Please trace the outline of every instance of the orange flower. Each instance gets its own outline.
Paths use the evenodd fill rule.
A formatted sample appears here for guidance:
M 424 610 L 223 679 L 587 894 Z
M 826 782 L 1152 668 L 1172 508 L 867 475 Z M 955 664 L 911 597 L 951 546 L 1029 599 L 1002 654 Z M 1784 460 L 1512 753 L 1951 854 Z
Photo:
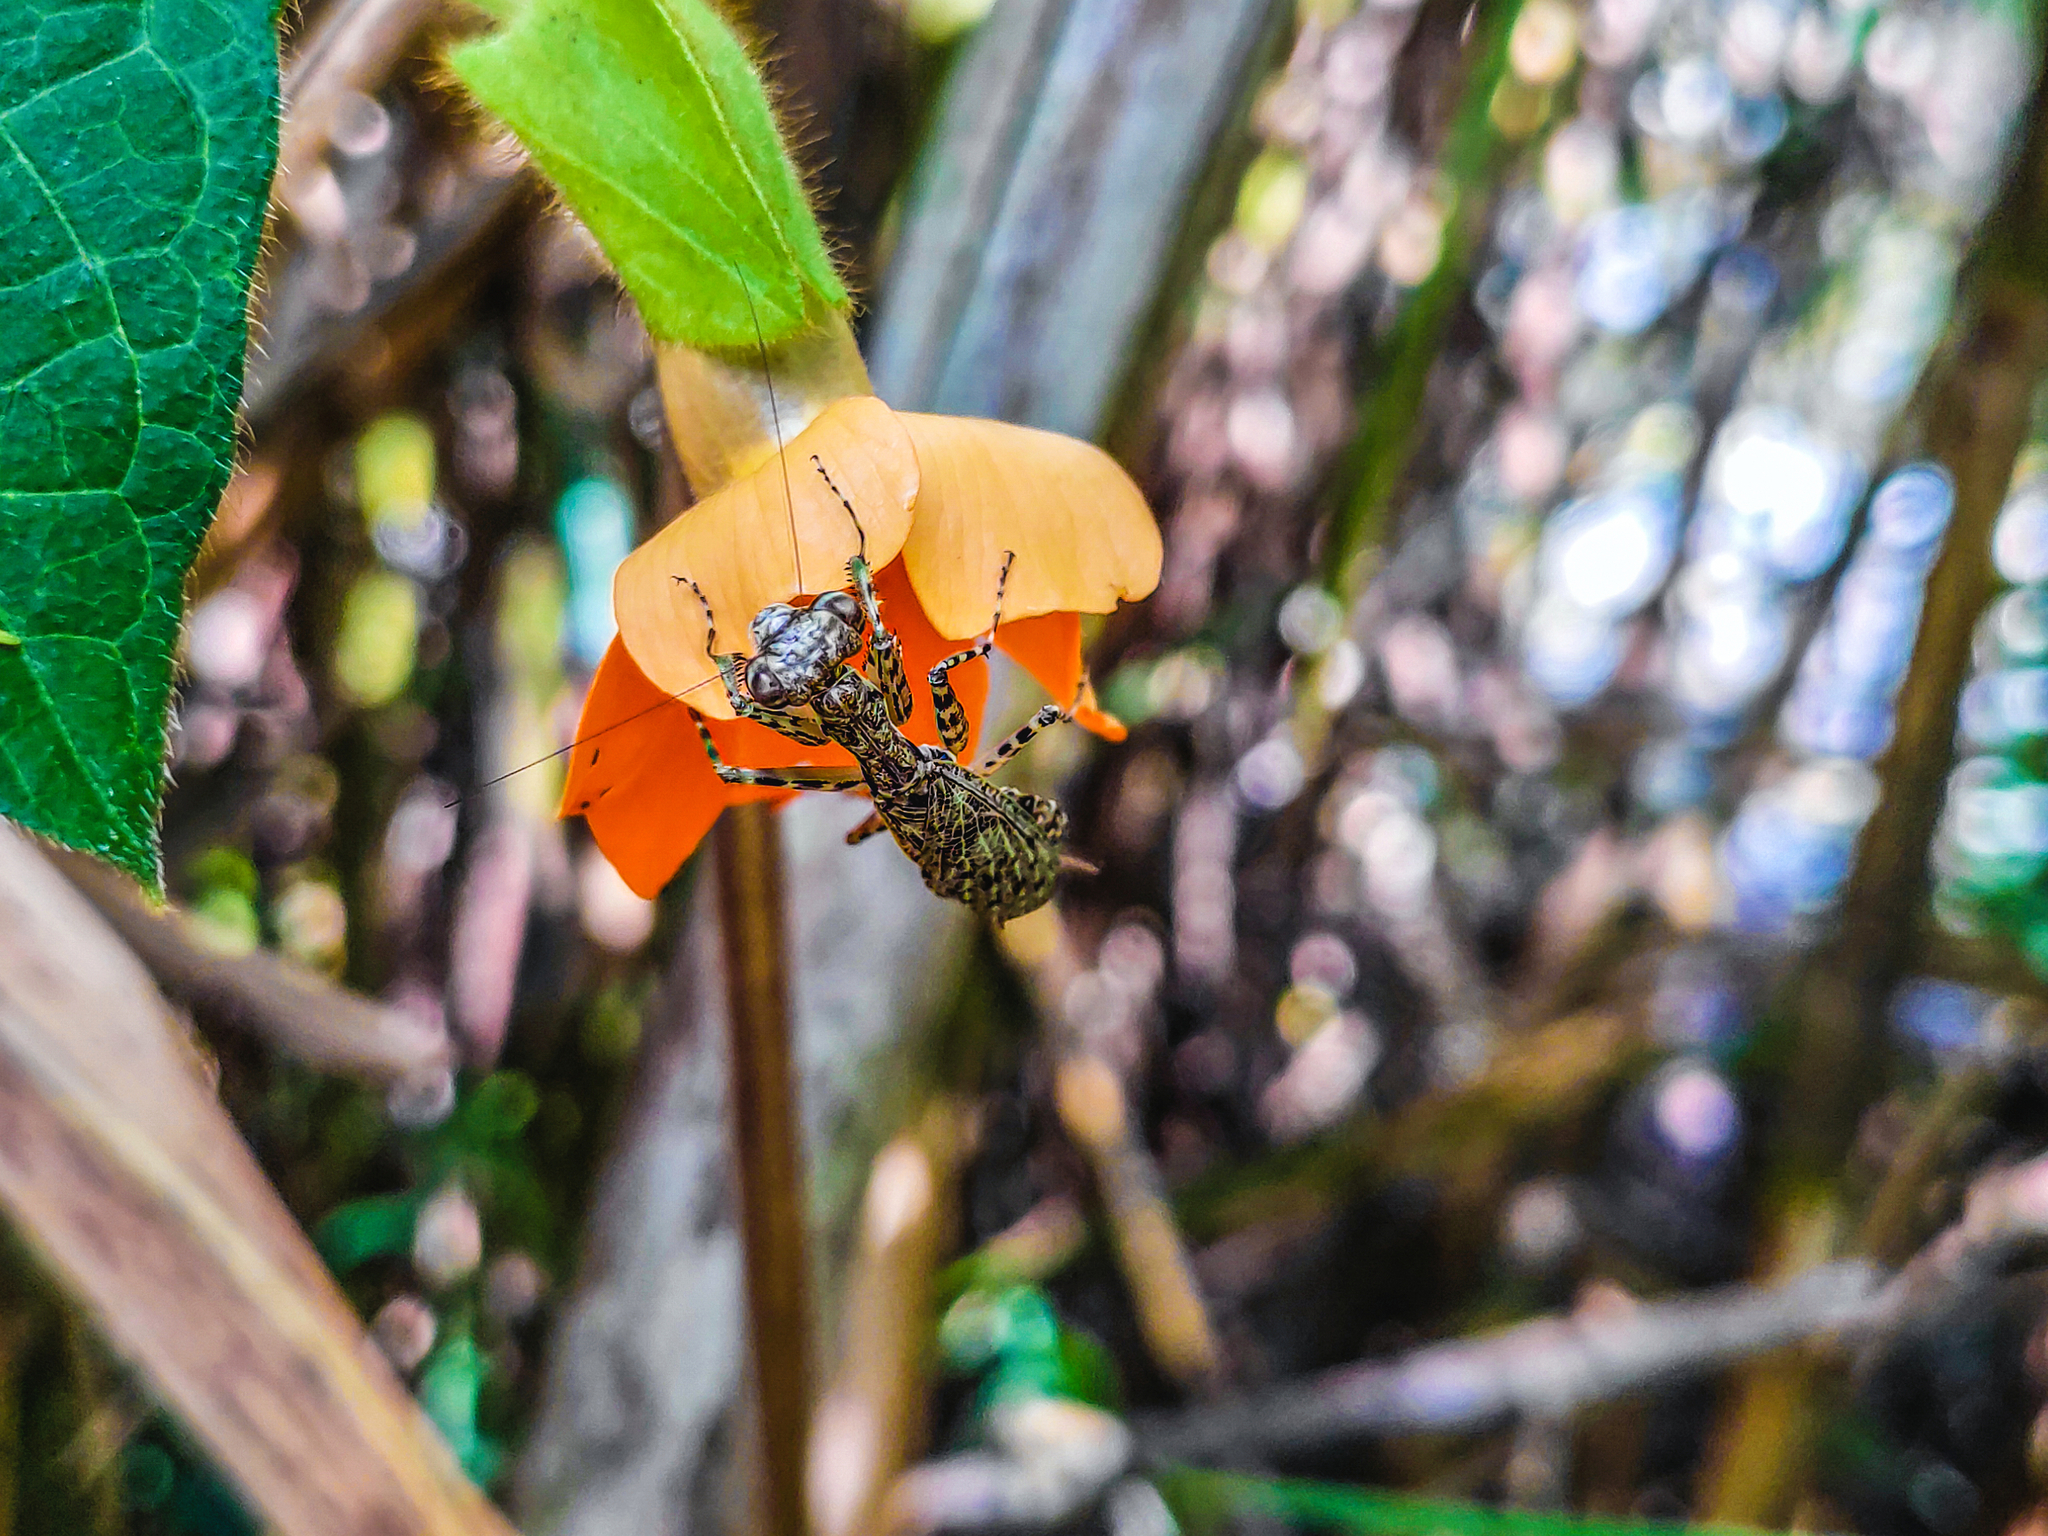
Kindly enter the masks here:
M 894 412 L 870 395 L 833 402 L 775 458 L 700 502 L 640 547 L 620 567 L 613 592 L 619 628 L 586 698 L 560 810 L 585 816 L 604 852 L 632 888 L 650 897 L 674 874 L 726 804 L 791 793 L 721 784 L 702 749 L 692 714 L 702 715 L 727 762 L 757 768 L 851 764 L 836 745 L 805 746 L 733 714 L 707 649 L 703 608 L 678 576 L 692 579 L 710 602 L 720 650 L 750 650 L 746 627 L 761 606 L 840 587 L 863 535 L 885 621 L 900 637 L 917 704 L 905 732 L 922 743 L 939 741 L 925 672 L 988 628 L 1004 552 L 1015 552 L 995 641 L 1091 731 L 1120 740 L 1123 727 L 1098 709 L 1081 664 L 1079 615 L 1150 593 L 1160 567 L 1160 537 L 1138 489 L 1106 453 L 1070 438 L 1003 423 Z M 977 733 L 987 693 L 986 664 L 977 661 L 954 670 L 953 683 Z M 857 531 L 832 487 L 845 494 L 860 519 Z

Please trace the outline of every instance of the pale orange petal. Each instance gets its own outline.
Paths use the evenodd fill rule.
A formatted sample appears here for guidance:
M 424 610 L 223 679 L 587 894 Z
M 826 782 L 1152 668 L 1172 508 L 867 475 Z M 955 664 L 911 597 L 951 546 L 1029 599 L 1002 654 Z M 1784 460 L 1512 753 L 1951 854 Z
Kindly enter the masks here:
M 921 483 L 903 555 L 912 586 L 940 635 L 964 639 L 988 628 L 1004 552 L 1015 553 L 1004 597 L 1003 613 L 1020 620 L 1060 611 L 1109 612 L 1122 599 L 1144 597 L 1158 581 L 1162 552 L 1159 530 L 1138 487 L 1113 458 L 1093 446 L 1063 435 L 987 420 L 899 412 L 898 418 L 915 445 Z
M 895 559 L 909 531 L 920 480 L 916 450 L 895 413 L 873 396 L 853 396 L 833 403 L 776 458 L 693 506 L 627 558 L 615 577 L 614 602 L 621 638 L 640 671 L 661 691 L 686 695 L 690 705 L 710 717 L 728 719 L 732 712 L 707 651 L 703 609 L 679 576 L 695 580 L 712 604 L 721 649 L 751 651 L 746 632 L 754 615 L 769 603 L 841 587 L 859 541 L 853 522 L 811 463 L 815 455 L 858 514 L 870 564 L 878 568 Z

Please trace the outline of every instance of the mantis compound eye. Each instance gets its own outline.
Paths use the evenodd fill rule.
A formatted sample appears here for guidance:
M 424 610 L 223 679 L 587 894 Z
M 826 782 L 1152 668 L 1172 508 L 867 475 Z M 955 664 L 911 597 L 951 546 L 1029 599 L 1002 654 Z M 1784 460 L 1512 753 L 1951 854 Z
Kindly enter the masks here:
M 784 702 L 788 695 L 787 684 L 778 669 L 767 658 L 757 657 L 748 663 L 744 675 L 748 693 L 756 703 L 775 708 Z
M 842 591 L 832 591 L 821 595 L 811 604 L 813 611 L 825 613 L 837 618 L 850 629 L 858 630 L 861 620 L 861 611 L 859 603 L 852 595 Z

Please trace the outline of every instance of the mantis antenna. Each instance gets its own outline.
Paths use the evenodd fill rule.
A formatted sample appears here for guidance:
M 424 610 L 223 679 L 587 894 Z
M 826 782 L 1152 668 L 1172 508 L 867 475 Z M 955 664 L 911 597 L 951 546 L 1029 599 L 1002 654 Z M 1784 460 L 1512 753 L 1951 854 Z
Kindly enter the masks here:
M 746 301 L 755 331 L 777 455 L 783 481 L 794 572 L 795 589 L 799 592 L 806 590 L 801 573 L 801 555 L 795 520 L 793 496 L 767 348 L 754 301 L 742 275 L 735 264 L 734 276 Z
M 553 760 L 662 708 L 679 701 L 700 688 L 720 680 L 713 676 L 683 690 L 666 694 L 663 698 L 564 746 L 485 781 L 466 793 L 444 803 L 444 808 L 456 808 L 483 791 L 531 769 Z

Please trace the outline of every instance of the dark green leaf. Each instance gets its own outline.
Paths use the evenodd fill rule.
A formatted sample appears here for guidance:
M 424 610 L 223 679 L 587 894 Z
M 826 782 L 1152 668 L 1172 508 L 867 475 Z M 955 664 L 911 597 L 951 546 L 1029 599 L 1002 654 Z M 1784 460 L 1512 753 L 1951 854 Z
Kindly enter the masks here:
M 277 93 L 273 0 L 15 0 L 0 9 L 0 605 L 0 814 L 159 884 L 156 817 L 164 779 L 165 718 L 186 573 L 229 474 L 245 337 L 246 304 L 275 152 Z
M 819 306 L 844 307 L 846 300 L 752 64 L 724 21 L 701 0 L 490 0 L 504 24 L 495 34 L 452 50 L 449 63 L 479 100 L 512 128 L 605 250 L 657 338 L 705 348 L 752 349 L 756 319 L 768 343 L 785 339 L 817 323 Z

